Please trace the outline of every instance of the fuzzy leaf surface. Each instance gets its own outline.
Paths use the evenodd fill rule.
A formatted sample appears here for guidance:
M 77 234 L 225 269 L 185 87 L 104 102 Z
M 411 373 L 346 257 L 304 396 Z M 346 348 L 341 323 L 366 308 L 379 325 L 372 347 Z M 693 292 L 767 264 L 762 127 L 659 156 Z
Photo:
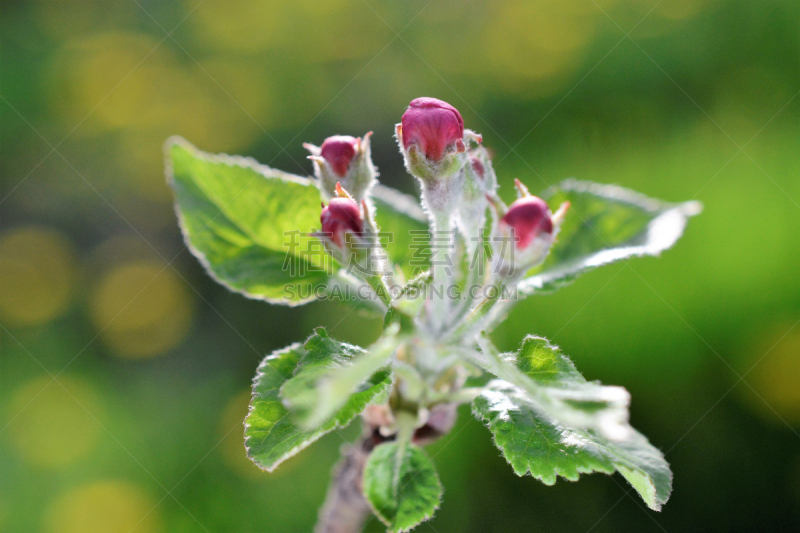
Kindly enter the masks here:
M 628 422 L 629 393 L 622 387 L 604 385 L 598 382 L 587 382 L 575 368 L 571 361 L 545 339 L 529 335 L 523 341 L 521 348 L 516 353 L 500 354 L 485 336 L 479 339 L 481 353 L 475 355 L 471 360 L 487 372 L 520 388 L 540 412 L 570 426 L 598 431 L 604 437 L 616 440 L 624 439 L 631 429 Z
M 657 256 L 663 251 L 673 246 L 683 233 L 689 218 L 700 213 L 702 205 L 695 201 L 676 204 L 650 198 L 625 188 L 570 179 L 545 192 L 543 196 L 554 210 L 568 200 L 570 207 L 556 241 L 544 263 L 531 272 L 517 287 L 522 295 L 553 290 L 569 283 L 582 273 L 590 269 L 634 256 Z
M 671 490 L 672 474 L 661 452 L 650 444 L 644 436 L 631 429 L 623 440 L 611 440 L 592 430 L 570 427 L 541 412 L 522 390 L 503 380 L 492 380 L 472 404 L 473 415 L 487 424 L 494 437 L 494 441 L 518 476 L 528 473 L 548 485 L 554 484 L 558 476 L 575 482 L 582 473 L 600 472 L 609 474 L 617 470 L 627 479 L 651 509 L 658 511 L 669 497 Z
M 393 532 L 404 532 L 431 518 L 440 504 L 443 490 L 432 462 L 423 450 L 414 445 L 395 442 L 387 442 L 376 447 L 370 455 L 365 466 L 363 482 L 363 493 L 378 518 Z
M 199 151 L 183 139 L 171 138 L 166 146 L 168 180 L 176 195 L 176 209 L 183 234 L 188 247 L 215 279 L 230 289 L 250 297 L 280 304 L 297 305 L 314 299 L 313 286 L 326 285 L 332 265 L 317 239 L 307 234 L 319 226 L 320 194 L 311 181 L 263 166 L 248 158 L 209 154 Z M 283 289 L 290 284 L 293 290 L 287 292 Z
M 348 406 L 356 399 L 366 400 L 357 402 L 353 407 L 360 405 L 359 411 L 369 403 L 381 403 L 386 400 L 391 384 L 390 371 L 386 368 L 398 342 L 396 337 L 390 334 L 381 338 L 367 350 L 360 347 L 332 339 L 323 328 L 318 328 L 304 345 L 305 353 L 301 358 L 292 376 L 281 386 L 280 396 L 292 412 L 294 421 L 303 429 L 309 431 L 328 424 L 332 416 L 344 406 Z
M 280 396 L 281 387 L 290 379 L 303 358 L 309 355 L 309 351 L 300 343 L 295 343 L 266 357 L 259 366 L 254 381 L 250 410 L 245 421 L 245 443 L 248 455 L 259 467 L 271 472 L 282 462 L 300 451 L 330 431 L 347 425 L 360 414 L 367 405 L 373 403 L 384 403 L 387 399 L 391 382 L 386 372 L 378 373 L 370 379 L 370 386 L 350 396 L 342 407 L 324 424 L 312 430 L 304 430 L 294 423 L 288 409 L 284 405 Z

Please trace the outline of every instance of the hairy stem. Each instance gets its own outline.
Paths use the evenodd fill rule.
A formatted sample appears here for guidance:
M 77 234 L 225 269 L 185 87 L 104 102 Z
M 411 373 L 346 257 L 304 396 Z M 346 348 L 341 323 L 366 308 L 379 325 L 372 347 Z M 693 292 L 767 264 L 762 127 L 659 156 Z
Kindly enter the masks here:
M 431 295 L 429 296 L 433 331 L 441 331 L 445 322 L 449 319 L 449 311 L 450 303 L 447 297 L 447 290 L 453 282 L 453 272 L 452 255 L 454 243 L 451 233 L 452 227 L 452 217 L 449 213 L 436 213 L 433 219 L 431 241 L 432 258 L 432 272 L 433 278 Z
M 386 279 L 380 275 L 374 274 L 366 277 L 365 280 L 375 292 L 383 304 L 388 308 L 391 306 L 392 300 L 389 290 L 386 283 Z
M 343 444 L 341 451 L 342 457 L 334 469 L 325 502 L 319 513 L 319 520 L 313 533 L 358 533 L 369 515 L 370 509 L 362 494 L 362 481 L 364 466 L 374 444 L 371 436 L 367 435 L 355 444 Z

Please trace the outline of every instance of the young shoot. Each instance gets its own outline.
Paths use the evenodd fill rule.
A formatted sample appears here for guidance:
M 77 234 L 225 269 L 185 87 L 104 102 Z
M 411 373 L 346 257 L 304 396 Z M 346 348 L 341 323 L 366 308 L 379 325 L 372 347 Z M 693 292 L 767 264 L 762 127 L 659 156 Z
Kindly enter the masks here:
M 327 298 L 359 309 L 345 318 L 357 321 L 366 311 L 383 317 L 383 334 L 371 346 L 361 347 L 336 340 L 320 327 L 308 338 L 268 355 L 258 367 L 244 430 L 247 454 L 258 466 L 269 472 L 328 432 L 344 427 L 360 416 L 363 432 L 358 441 L 344 446 L 316 529 L 318 533 L 358 532 L 372 514 L 392 532 L 407 531 L 432 517 L 441 503 L 442 487 L 425 446 L 447 434 L 455 424 L 458 405 L 469 404 L 472 415 L 484 423 L 516 475 L 530 475 L 551 486 L 559 476 L 573 482 L 584 472 L 621 473 L 651 510 L 658 511 L 671 495 L 672 473 L 662 453 L 628 423 L 630 397 L 626 389 L 585 380 L 561 349 L 535 333 L 523 337 L 516 352 L 500 353 L 489 335 L 523 298 L 560 288 L 591 268 L 637 256 L 658 255 L 678 241 L 690 217 L 701 212 L 698 202 L 667 203 L 615 186 L 567 179 L 534 197 L 523 179 L 515 180 L 517 198 L 508 206 L 501 200 L 494 167 L 480 135 L 465 128 L 461 114 L 452 105 L 432 97 L 412 100 L 394 131 L 406 169 L 419 183 L 420 201 L 379 184 L 370 149 L 371 131 L 361 137 L 334 135 L 317 146 L 305 143 L 314 166 L 314 178 L 294 176 L 245 158 L 202 153 L 182 139 L 171 138 L 166 145 L 168 179 L 175 192 L 179 222 L 189 248 L 215 279 L 233 291 L 274 304 L 293 306 Z

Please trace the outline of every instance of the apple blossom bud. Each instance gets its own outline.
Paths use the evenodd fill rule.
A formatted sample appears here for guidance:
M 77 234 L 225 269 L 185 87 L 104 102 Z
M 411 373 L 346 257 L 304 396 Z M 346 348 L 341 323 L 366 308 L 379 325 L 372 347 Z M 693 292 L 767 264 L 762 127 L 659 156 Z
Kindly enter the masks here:
M 345 177 L 358 150 L 359 139 L 349 136 L 336 135 L 326 139 L 321 146 L 320 154 L 330 166 L 335 174 L 340 178 Z
M 526 196 L 515 201 L 500 221 L 500 226 L 509 231 L 513 231 L 515 239 L 515 245 L 518 250 L 525 250 L 535 238 L 543 234 L 552 234 L 553 228 L 549 207 L 545 201 L 535 196 Z
M 359 206 L 352 198 L 344 197 L 333 198 L 327 206 L 323 208 L 320 219 L 323 233 L 339 248 L 344 248 L 346 241 L 346 232 L 351 232 L 358 236 L 364 236 L 364 223 Z
M 304 147 L 312 153 L 309 157 L 314 163 L 314 171 L 321 194 L 325 201 L 335 197 L 335 186 L 339 182 L 349 191 L 356 201 L 360 201 L 368 196 L 369 189 L 374 185 L 377 172 L 371 159 L 370 138 L 373 133 L 369 132 L 362 139 L 343 135 L 337 135 L 327 138 L 320 147 L 305 142 Z
M 494 260 L 497 274 L 502 277 L 511 278 L 522 275 L 528 270 L 544 261 L 557 235 L 570 203 L 563 204 L 554 216 L 551 212 L 549 206 L 544 200 L 530 194 L 525 186 L 517 180 L 514 181 L 521 196 L 504 211 L 498 208 L 502 215 L 495 231 L 494 247 L 496 252 Z
M 463 151 L 464 122 L 460 114 L 452 105 L 434 98 L 421 97 L 412 101 L 402 118 L 403 138 L 403 145 L 407 150 L 413 144 L 424 154 L 426 158 L 434 162 L 440 161 L 446 150 L 455 148 L 459 151 Z M 461 150 L 455 145 L 460 142 Z
M 466 148 L 465 139 L 479 139 L 474 133 L 465 138 L 464 122 L 459 112 L 451 105 L 435 98 L 421 97 L 411 101 L 402 118 L 401 123 L 396 126 L 396 134 L 409 172 L 424 181 L 440 180 L 458 172 L 466 162 Z

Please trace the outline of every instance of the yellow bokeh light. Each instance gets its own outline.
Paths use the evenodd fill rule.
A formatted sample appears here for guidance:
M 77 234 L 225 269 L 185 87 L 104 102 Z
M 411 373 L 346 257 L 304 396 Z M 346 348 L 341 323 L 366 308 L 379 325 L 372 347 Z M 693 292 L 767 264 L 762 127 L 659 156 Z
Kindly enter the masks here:
M 80 130 L 90 133 L 118 130 L 128 134 L 139 133 L 148 138 L 159 138 L 159 144 L 150 151 L 148 157 L 161 162 L 160 141 L 173 132 L 207 141 L 219 135 L 214 123 L 224 111 L 216 111 L 219 87 L 192 62 L 187 66 L 179 61 L 169 47 L 150 35 L 128 32 L 109 32 L 70 42 L 64 47 L 55 63 L 54 75 L 67 85 L 58 94 L 58 102 L 64 114 L 88 123 Z
M 150 260 L 139 260 L 114 267 L 102 277 L 94 288 L 90 297 L 91 314 L 95 325 L 112 351 L 120 357 L 133 359 L 153 357 L 174 348 L 185 336 L 188 330 L 193 312 L 192 301 L 183 282 L 171 268 L 162 262 Z
M 74 378 L 62 376 L 58 377 L 58 382 L 53 382 L 51 376 L 41 376 L 23 385 L 13 393 L 11 400 L 5 410 L 6 420 L 10 420 L 7 433 L 18 454 L 29 463 L 40 467 L 59 468 L 85 457 L 96 447 L 102 429 L 96 420 L 102 420 L 104 415 L 101 401 L 95 391 L 87 384 Z
M 363 7 L 344 0 L 333 0 L 322 2 L 315 0 L 296 0 L 289 2 L 270 0 L 254 3 L 248 0 L 209 0 L 200 4 L 189 23 L 195 26 L 200 34 L 218 48 L 243 52 L 253 52 L 270 49 L 281 49 L 301 57 L 308 62 L 316 62 L 370 55 L 375 53 L 376 37 L 387 34 L 387 30 L 374 15 Z
M 140 488 L 125 481 L 102 481 L 72 489 L 59 497 L 52 506 L 47 517 L 47 532 L 52 533 L 152 533 L 161 531 L 157 501 L 153 497 Z
M 543 96 L 557 87 L 556 82 L 573 71 L 581 59 L 583 50 L 593 37 L 596 16 L 576 7 L 574 2 L 563 2 L 551 0 L 519 1 L 494 4 L 483 36 L 486 67 L 495 71 L 509 88 L 530 90 L 532 86 Z
M 241 151 L 263 132 L 262 128 L 271 127 L 274 119 L 267 88 L 268 68 L 249 59 L 214 56 L 200 60 L 181 61 L 170 46 L 147 34 L 121 31 L 111 31 L 68 41 L 53 63 L 54 101 L 67 123 L 82 122 L 77 134 L 90 136 L 115 131 L 117 147 L 111 154 L 119 169 L 118 179 L 124 179 L 139 197 L 164 204 L 172 198 L 164 179 L 162 144 L 169 135 L 179 134 L 212 151 Z M 166 222 L 166 217 L 159 217 L 160 222 Z
M 96 35 L 75 43 L 66 50 L 64 62 L 69 64 L 71 87 L 79 112 L 82 116 L 93 110 L 92 123 L 101 123 L 110 128 L 141 127 L 154 126 L 164 121 L 163 108 L 157 104 L 162 100 L 162 93 L 175 86 L 174 60 L 164 46 L 159 46 L 159 42 L 149 35 L 117 32 Z
M 63 235 L 53 230 L 40 227 L 24 227 L 12 230 L 0 236 L 0 306 L 0 317 L 5 323 L 18 326 L 35 325 L 44 323 L 55 318 L 64 312 L 70 301 L 77 275 L 76 257 L 71 245 Z
M 190 23 L 196 25 L 200 33 L 215 44 L 221 47 L 240 50 L 259 50 L 276 44 L 280 38 L 279 30 L 281 23 L 281 19 L 276 12 L 284 2 L 274 0 L 254 3 L 249 0 L 212 0 L 200 3 L 195 12 Z
M 773 333 L 764 337 L 763 342 L 757 344 L 749 350 L 747 362 L 739 369 L 741 373 L 751 370 L 744 380 L 757 392 L 757 396 L 744 384 L 740 385 L 739 393 L 742 399 L 757 413 L 763 416 L 766 420 L 782 424 L 781 418 L 792 424 L 800 423 L 800 328 L 795 328 L 786 336 L 791 324 L 774 327 Z

